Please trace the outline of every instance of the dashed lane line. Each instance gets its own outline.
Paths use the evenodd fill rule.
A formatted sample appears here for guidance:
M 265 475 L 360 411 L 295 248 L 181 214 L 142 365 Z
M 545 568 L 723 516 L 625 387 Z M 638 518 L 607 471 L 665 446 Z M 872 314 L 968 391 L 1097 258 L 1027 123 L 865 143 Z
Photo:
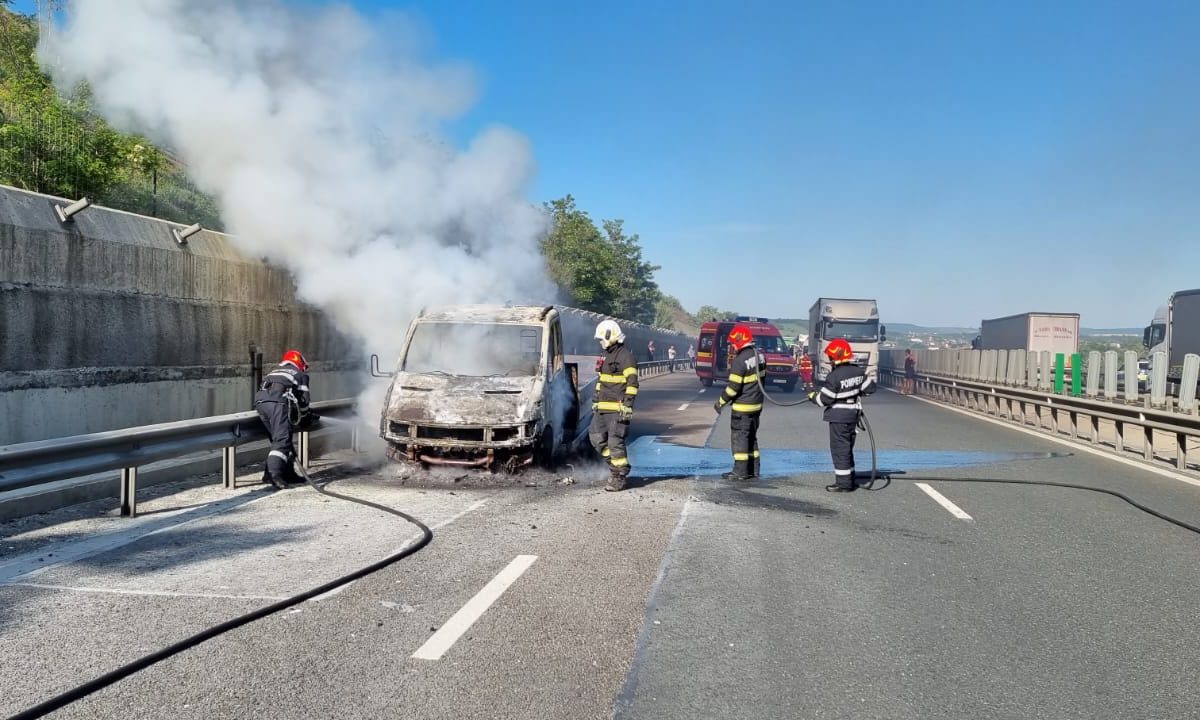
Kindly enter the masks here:
M 416 659 L 439 660 L 455 643 L 486 611 L 538 558 L 534 555 L 519 555 L 446 622 L 432 637 L 411 656 Z
M 923 491 L 936 502 L 957 518 L 963 520 L 973 520 L 972 516 L 969 515 L 951 501 L 927 484 L 925 483 L 915 483 L 915 485 Z
M 682 412 L 683 411 L 684 411 L 689 407 L 690 403 L 684 403 L 679 406 L 678 411 Z

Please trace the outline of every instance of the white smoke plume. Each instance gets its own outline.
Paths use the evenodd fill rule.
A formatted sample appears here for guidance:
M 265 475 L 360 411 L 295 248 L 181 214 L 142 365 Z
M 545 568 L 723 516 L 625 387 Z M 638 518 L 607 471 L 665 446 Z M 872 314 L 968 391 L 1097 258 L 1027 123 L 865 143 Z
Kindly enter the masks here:
M 41 48 L 47 66 L 64 86 L 86 79 L 100 111 L 120 128 L 145 133 L 183 158 L 195 183 L 218 198 L 223 219 L 245 255 L 264 258 L 293 272 L 301 298 L 325 309 L 339 325 L 390 362 L 397 354 L 408 322 L 422 306 L 460 302 L 500 302 L 554 297 L 537 245 L 547 217 L 523 195 L 535 168 L 527 141 L 513 131 L 497 127 L 483 132 L 462 150 L 442 138 L 443 125 L 468 109 L 476 93 L 470 71 L 461 65 L 425 62 L 419 25 L 398 15 L 368 20 L 346 5 L 315 6 L 266 0 L 74 0 L 64 25 Z

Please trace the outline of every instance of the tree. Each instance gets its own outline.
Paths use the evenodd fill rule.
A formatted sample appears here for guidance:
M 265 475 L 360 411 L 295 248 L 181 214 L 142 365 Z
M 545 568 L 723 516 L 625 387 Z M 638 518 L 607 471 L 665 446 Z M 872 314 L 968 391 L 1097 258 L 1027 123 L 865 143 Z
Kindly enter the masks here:
M 696 319 L 701 323 L 713 320 L 723 321 L 730 320 L 737 316 L 735 312 L 721 310 L 713 306 L 706 305 L 700 307 L 696 314 Z
M 585 211 L 579 210 L 571 194 L 545 204 L 555 220 L 552 229 L 542 241 L 542 249 L 551 278 L 570 295 L 575 302 L 585 309 L 606 314 L 616 314 L 615 299 L 619 293 L 617 271 L 618 259 L 611 246 Z
M 618 261 L 616 268 L 618 276 L 618 293 L 615 299 L 616 316 L 649 324 L 654 324 L 659 299 L 661 294 L 652 276 L 661 267 L 644 261 L 638 235 L 625 235 L 623 220 L 605 220 L 603 225 L 606 236 Z

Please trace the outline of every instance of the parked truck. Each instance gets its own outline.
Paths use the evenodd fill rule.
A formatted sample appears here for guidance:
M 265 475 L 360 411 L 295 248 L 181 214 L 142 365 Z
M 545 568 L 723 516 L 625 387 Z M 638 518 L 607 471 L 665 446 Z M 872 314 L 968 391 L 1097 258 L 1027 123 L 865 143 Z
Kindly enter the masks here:
M 1030 312 L 998 318 L 982 320 L 980 334 L 975 343 L 978 349 L 1043 351 L 1048 351 L 1053 355 L 1062 353 L 1069 357 L 1078 351 L 1079 343 L 1080 315 L 1076 313 L 1046 313 Z
M 1168 366 L 1167 370 L 1168 384 L 1177 385 L 1181 382 L 1184 357 L 1188 353 L 1200 354 L 1200 289 L 1176 291 L 1170 297 L 1167 305 L 1158 308 L 1150 325 L 1143 330 L 1143 341 L 1151 354 L 1161 352 L 1166 354 Z
M 832 368 L 829 360 L 824 351 L 832 340 L 842 338 L 849 342 L 854 353 L 854 362 L 865 367 L 869 377 L 877 380 L 880 342 L 886 340 L 886 327 L 880 324 L 876 299 L 818 298 L 810 308 L 808 346 L 815 364 L 814 368 L 817 380 L 823 380 Z

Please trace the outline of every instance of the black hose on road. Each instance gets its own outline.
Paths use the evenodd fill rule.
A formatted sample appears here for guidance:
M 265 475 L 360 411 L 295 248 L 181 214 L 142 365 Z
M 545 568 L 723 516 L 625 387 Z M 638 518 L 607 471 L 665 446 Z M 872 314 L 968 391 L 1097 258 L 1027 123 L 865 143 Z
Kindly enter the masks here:
M 153 653 L 144 656 L 12 716 L 7 720 L 31 720 L 42 717 L 90 695 L 140 671 L 213 638 L 306 601 L 373 573 L 417 552 L 430 543 L 433 537 L 433 531 L 418 519 L 402 511 L 370 501 L 330 491 L 315 483 L 303 467 L 298 467 L 307 485 L 320 494 L 372 508 L 398 517 L 421 529 L 422 535 L 416 542 L 377 562 L 330 581 L 315 588 L 258 609 L 211 627 Z

